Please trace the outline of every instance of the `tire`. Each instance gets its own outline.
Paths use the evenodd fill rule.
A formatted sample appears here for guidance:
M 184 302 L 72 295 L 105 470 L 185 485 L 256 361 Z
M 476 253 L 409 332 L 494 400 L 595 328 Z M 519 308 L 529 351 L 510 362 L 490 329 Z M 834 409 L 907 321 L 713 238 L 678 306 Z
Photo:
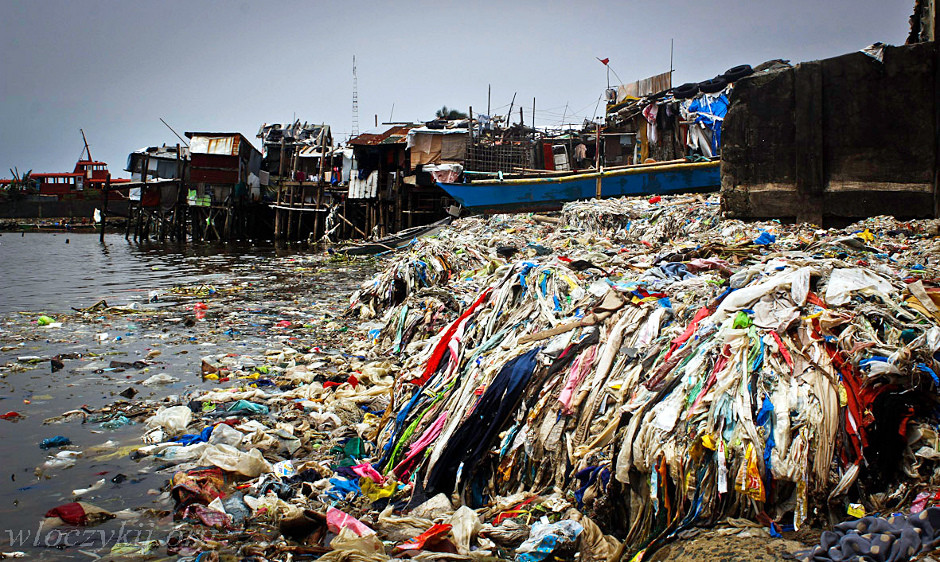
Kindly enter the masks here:
M 727 70 L 722 76 L 730 83 L 754 73 L 754 71 L 750 65 L 739 65 Z
M 704 93 L 716 93 L 720 92 L 728 85 L 728 81 L 723 76 L 719 76 L 713 79 L 704 81 L 698 84 L 699 90 Z
M 685 83 L 673 89 L 673 94 L 676 99 L 687 99 L 695 97 L 700 89 L 698 83 Z

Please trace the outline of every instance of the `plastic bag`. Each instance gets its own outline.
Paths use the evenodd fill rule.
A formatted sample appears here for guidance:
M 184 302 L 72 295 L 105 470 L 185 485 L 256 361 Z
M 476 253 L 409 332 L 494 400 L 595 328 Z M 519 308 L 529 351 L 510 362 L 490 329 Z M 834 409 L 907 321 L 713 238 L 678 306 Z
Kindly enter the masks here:
M 180 433 L 187 427 L 192 420 L 192 411 L 186 406 L 176 406 L 159 410 L 156 414 L 147 420 L 147 425 L 151 427 L 160 427 L 172 434 Z
M 380 513 L 376 522 L 376 528 L 389 540 L 398 542 L 407 540 L 422 533 L 431 527 L 433 524 L 432 520 L 410 516 L 397 516 L 393 514 L 394 505 L 390 504 Z
M 855 268 L 842 268 L 833 270 L 829 280 L 825 295 L 825 300 L 827 304 L 836 306 L 846 304 L 850 299 L 851 293 L 855 291 L 872 292 L 884 294 L 890 293 L 893 289 L 891 284 L 878 275 L 867 269 Z
M 477 535 L 482 527 L 482 523 L 474 510 L 466 506 L 461 506 L 450 518 L 447 522 L 452 526 L 452 533 L 459 553 L 464 554 L 468 554 L 470 550 L 470 543 Z
M 371 534 L 358 537 L 353 529 L 345 528 L 331 540 L 330 546 L 333 550 L 323 555 L 318 560 L 322 561 L 365 562 L 390 560 L 385 553 L 384 545 L 375 534 Z
M 220 445 L 222 444 L 237 447 L 242 443 L 244 436 L 241 432 L 229 426 L 229 425 L 221 423 L 215 426 L 207 442 L 212 445 Z
M 253 478 L 265 473 L 273 472 L 271 466 L 263 457 L 260 451 L 254 448 L 246 454 L 230 445 L 221 444 L 217 445 L 207 445 L 198 461 L 198 465 L 213 465 L 230 472 L 235 472 Z
M 327 523 L 328 529 L 332 532 L 339 534 L 341 530 L 348 528 L 355 532 L 358 536 L 362 536 L 376 533 L 372 529 L 367 526 L 354 517 L 336 508 L 330 507 L 327 512 Z
M 537 562 L 545 559 L 562 544 L 576 540 L 583 530 L 582 524 L 572 520 L 562 520 L 555 523 L 548 523 L 547 517 L 543 517 L 541 521 L 533 525 L 529 538 L 518 547 L 515 562 Z
M 435 524 L 428 530 L 411 540 L 397 546 L 396 548 L 403 551 L 408 550 L 421 550 L 433 545 L 439 541 L 443 540 L 453 527 L 449 524 Z
M 233 413 L 241 412 L 259 414 L 269 414 L 269 409 L 267 406 L 245 400 L 238 400 L 231 405 L 227 410 L 228 412 Z
M 362 493 L 368 497 L 373 502 L 383 498 L 391 497 L 397 489 L 398 485 L 396 481 L 390 479 L 383 485 L 377 484 L 368 478 L 363 478 L 360 485 Z
M 163 373 L 159 373 L 152 376 L 142 382 L 143 386 L 155 386 L 167 384 L 171 384 L 179 381 L 179 379 Z

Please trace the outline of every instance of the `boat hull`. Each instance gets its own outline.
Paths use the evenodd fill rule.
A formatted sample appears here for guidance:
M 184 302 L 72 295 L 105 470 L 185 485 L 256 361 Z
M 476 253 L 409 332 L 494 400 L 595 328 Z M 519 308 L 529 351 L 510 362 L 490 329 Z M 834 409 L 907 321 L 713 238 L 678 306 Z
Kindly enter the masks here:
M 504 181 L 490 180 L 459 184 L 455 183 L 437 183 L 466 209 L 475 212 L 516 212 L 554 210 L 560 209 L 566 202 L 596 197 L 597 179 L 601 177 L 601 197 L 607 198 L 611 197 L 717 191 L 720 187 L 720 162 L 681 163 L 658 166 L 644 166 L 613 171 L 546 178 L 513 179 Z

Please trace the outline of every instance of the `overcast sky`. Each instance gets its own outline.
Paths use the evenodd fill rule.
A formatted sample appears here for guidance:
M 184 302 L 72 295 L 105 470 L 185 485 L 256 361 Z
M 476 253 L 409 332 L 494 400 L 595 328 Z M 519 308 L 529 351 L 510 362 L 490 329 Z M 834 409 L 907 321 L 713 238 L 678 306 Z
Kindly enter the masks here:
M 261 124 L 299 120 L 332 125 L 335 139 L 346 140 L 352 127 L 352 56 L 357 58 L 360 132 L 384 121 L 430 120 L 441 106 L 486 112 L 488 83 L 492 85 L 492 114 L 505 113 L 514 95 L 529 124 L 535 97 L 537 127 L 592 119 L 608 79 L 605 69 L 594 57 L 609 58 L 612 69 L 626 82 L 669 70 L 670 39 L 674 39 L 674 84 L 708 79 L 734 66 L 781 58 L 797 62 L 830 57 L 857 50 L 877 41 L 898 45 L 906 40 L 913 0 L 857 0 L 567 1 L 312 2 L 182 1 L 0 0 L 0 177 L 9 177 L 8 167 L 39 172 L 70 171 L 83 148 L 79 128 L 84 128 L 94 158 L 107 161 L 115 177 L 121 177 L 129 151 L 178 140 L 158 119 L 162 117 L 178 131 L 239 131 L 261 149 L 255 136 Z

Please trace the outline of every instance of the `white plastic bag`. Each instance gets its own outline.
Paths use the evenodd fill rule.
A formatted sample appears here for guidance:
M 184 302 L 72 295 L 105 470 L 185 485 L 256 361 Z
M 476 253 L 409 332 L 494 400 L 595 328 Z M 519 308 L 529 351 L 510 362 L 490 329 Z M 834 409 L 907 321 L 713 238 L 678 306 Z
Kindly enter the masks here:
M 208 441 L 209 444 L 214 445 L 222 444 L 237 447 L 242 443 L 244 436 L 241 432 L 229 426 L 230 425 L 220 423 L 214 427 Z
M 273 472 L 271 466 L 263 457 L 260 451 L 254 448 L 246 454 L 228 445 L 220 444 L 207 446 L 198 461 L 198 465 L 213 465 L 230 472 L 235 472 L 251 478 L 256 477 L 264 473 Z
M 181 433 L 189 424 L 192 420 L 192 411 L 186 406 L 176 406 L 159 410 L 155 415 L 147 420 L 147 425 L 151 427 L 161 427 L 169 433 L 174 434 Z
M 892 285 L 880 276 L 867 269 L 855 268 L 841 268 L 833 270 L 829 280 L 825 295 L 825 300 L 828 305 L 842 305 L 849 302 L 851 293 L 855 291 L 872 292 L 880 294 L 888 294 L 893 290 Z

